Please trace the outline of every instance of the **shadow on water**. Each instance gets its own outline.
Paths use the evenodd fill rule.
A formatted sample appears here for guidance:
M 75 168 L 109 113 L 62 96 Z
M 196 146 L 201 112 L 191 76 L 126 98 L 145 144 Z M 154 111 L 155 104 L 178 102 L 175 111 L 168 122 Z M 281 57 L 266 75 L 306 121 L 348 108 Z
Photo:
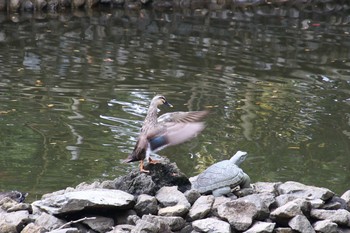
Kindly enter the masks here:
M 169 157 L 189 176 L 197 174 L 214 162 L 229 158 L 238 150 L 246 150 L 250 157 L 241 165 L 254 181 L 280 181 L 293 180 L 329 188 L 340 194 L 349 188 L 350 150 L 349 146 L 350 132 L 349 96 L 350 72 L 349 16 L 345 13 L 325 15 L 303 13 L 301 17 L 280 16 L 273 17 L 262 14 L 230 10 L 214 11 L 203 10 L 175 12 L 161 12 L 149 10 L 131 11 L 105 9 L 100 11 L 90 11 L 56 14 L 42 13 L 35 15 L 1 15 L 0 40 L 0 107 L 1 134 L 0 171 L 0 189 L 5 190 L 15 189 L 29 192 L 32 199 L 39 198 L 41 194 L 75 185 L 81 182 L 113 178 L 126 173 L 139 164 L 124 165 L 120 163 L 133 148 L 150 100 L 157 93 L 163 93 L 174 106 L 174 111 L 199 110 L 205 108 L 212 109 L 205 131 L 195 139 L 182 145 L 165 149 L 160 154 Z M 162 112 L 169 111 L 162 107 Z

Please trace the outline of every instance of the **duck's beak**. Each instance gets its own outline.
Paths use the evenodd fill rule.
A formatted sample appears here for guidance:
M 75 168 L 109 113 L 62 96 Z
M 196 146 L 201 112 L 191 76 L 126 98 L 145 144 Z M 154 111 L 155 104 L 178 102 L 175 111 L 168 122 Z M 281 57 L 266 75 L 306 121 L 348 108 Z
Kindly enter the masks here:
M 172 105 L 167 101 L 165 101 L 164 104 L 165 105 L 169 107 L 173 107 L 173 105 Z

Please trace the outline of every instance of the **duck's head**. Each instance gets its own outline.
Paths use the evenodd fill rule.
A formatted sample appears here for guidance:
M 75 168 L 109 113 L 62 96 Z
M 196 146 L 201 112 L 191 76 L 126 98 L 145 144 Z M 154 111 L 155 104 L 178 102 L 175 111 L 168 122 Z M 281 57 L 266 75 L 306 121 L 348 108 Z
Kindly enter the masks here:
M 166 99 L 164 96 L 159 95 L 155 96 L 152 100 L 152 103 L 156 104 L 157 106 L 164 105 L 171 107 L 173 107 Z

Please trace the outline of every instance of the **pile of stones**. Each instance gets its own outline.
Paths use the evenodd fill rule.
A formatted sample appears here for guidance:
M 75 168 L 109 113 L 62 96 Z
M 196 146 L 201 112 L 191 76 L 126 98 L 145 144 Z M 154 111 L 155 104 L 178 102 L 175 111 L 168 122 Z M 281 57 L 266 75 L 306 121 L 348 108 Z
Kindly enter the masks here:
M 16 12 L 21 11 L 34 12 L 39 11 L 58 12 L 70 9 L 81 9 L 88 8 L 88 9 L 100 6 L 123 8 L 131 10 L 137 10 L 142 8 L 151 7 L 158 10 L 179 9 L 206 9 L 215 10 L 237 8 L 250 11 L 251 9 L 262 10 L 267 7 L 272 8 L 277 12 L 282 5 L 287 9 L 292 8 L 307 12 L 322 13 L 345 11 L 349 10 L 349 4 L 348 0 L 222 0 L 218 1 L 202 0 L 9 0 L 5 1 L 0 1 L 0 11 Z
M 219 233 L 240 232 L 252 233 L 267 232 L 285 233 L 300 232 L 339 232 L 350 233 L 350 189 L 339 198 L 329 189 L 305 185 L 294 181 L 272 183 L 262 182 L 253 183 L 251 188 L 234 191 L 227 196 L 215 197 L 211 195 L 203 195 L 192 189 L 188 180 L 177 168 L 174 163 L 150 165 L 150 174 L 141 174 L 136 170 L 131 172 L 127 175 L 111 181 L 97 182 L 90 184 L 83 183 L 74 188 L 69 188 L 45 195 L 41 199 L 30 204 L 26 203 L 19 203 L 18 199 L 0 195 L 0 228 L 2 233 L 14 232 L 29 233 L 39 232 L 66 233 L 89 232 L 94 233 L 159 232 L 165 233 L 170 232 L 192 233 L 203 232 Z

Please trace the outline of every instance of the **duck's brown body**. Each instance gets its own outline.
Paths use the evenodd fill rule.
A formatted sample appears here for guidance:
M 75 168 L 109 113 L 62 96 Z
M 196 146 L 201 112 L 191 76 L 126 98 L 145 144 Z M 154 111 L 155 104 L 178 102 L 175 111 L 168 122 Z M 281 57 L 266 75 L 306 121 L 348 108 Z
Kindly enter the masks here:
M 165 147 L 182 143 L 196 136 L 201 131 L 204 129 L 204 123 L 200 121 L 209 113 L 206 111 L 180 112 L 167 113 L 158 118 L 157 115 L 158 106 L 163 104 L 166 105 L 171 106 L 166 100 L 164 96 L 155 96 L 152 100 L 148 110 L 147 115 L 143 123 L 138 140 L 132 153 L 128 157 L 125 162 L 141 161 L 140 168 L 141 172 L 149 172 L 143 168 L 143 159 L 148 158 L 149 162 L 154 163 L 154 161 L 149 157 L 151 153 L 161 150 Z

